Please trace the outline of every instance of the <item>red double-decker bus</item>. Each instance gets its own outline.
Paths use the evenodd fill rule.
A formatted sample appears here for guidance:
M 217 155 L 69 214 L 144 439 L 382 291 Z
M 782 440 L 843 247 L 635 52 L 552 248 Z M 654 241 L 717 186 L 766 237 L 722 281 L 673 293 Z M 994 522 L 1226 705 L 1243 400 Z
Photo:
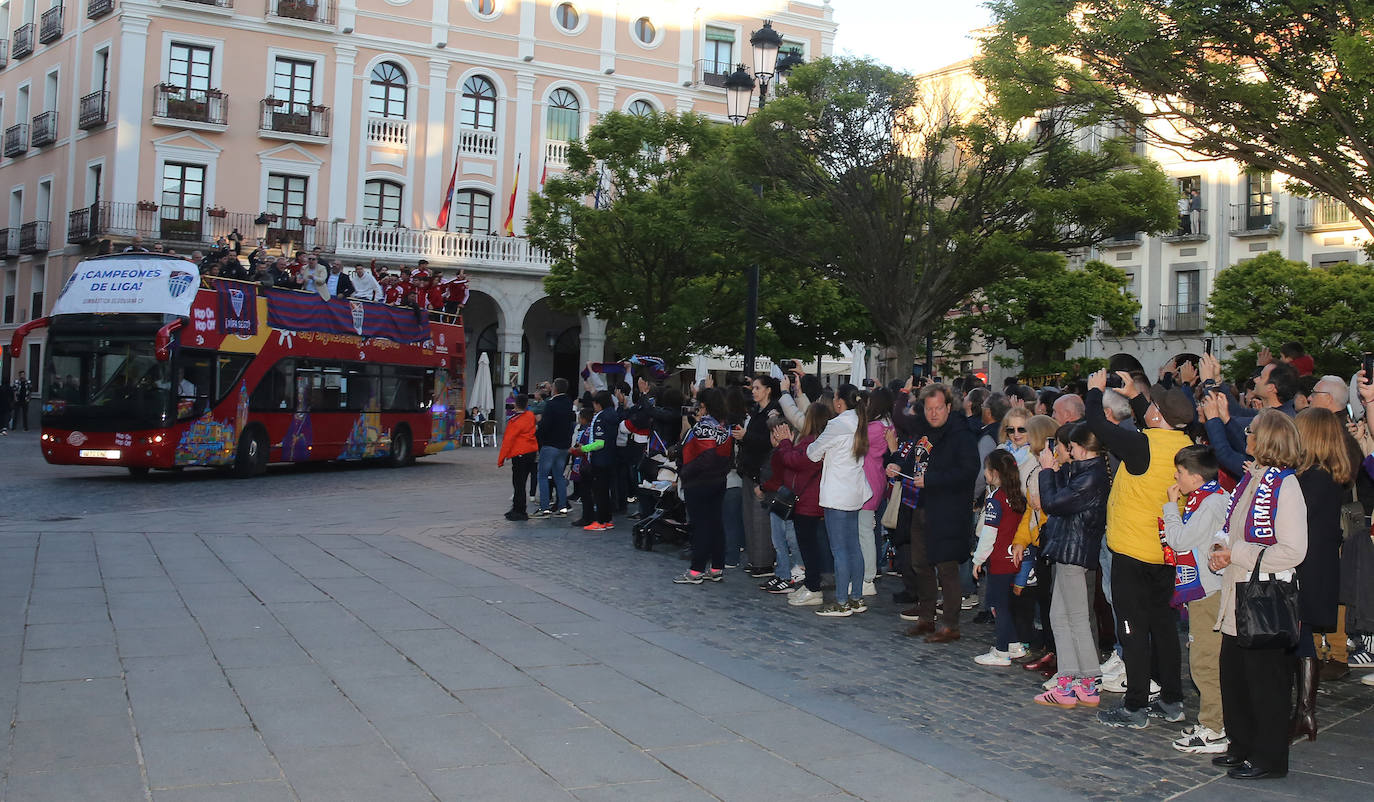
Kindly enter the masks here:
M 133 474 L 195 466 L 222 468 L 244 478 L 262 473 L 269 463 L 375 460 L 395 467 L 458 445 L 463 415 L 464 334 L 458 316 L 426 315 L 413 309 L 219 279 L 202 280 L 193 264 L 174 257 L 132 252 L 83 261 L 73 272 L 49 317 L 28 323 L 14 334 L 15 349 L 34 328 L 48 326 L 46 368 L 42 386 L 42 450 L 50 464 L 123 465 Z

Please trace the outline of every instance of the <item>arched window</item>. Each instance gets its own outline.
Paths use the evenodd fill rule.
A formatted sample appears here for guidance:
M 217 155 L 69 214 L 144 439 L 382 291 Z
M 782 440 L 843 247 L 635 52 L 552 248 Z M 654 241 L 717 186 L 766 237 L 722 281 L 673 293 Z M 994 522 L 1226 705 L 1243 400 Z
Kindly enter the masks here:
M 492 229 L 491 219 L 492 197 L 490 193 L 478 190 L 461 190 L 455 193 L 451 226 L 453 230 L 485 235 L 491 233 Z
M 385 180 L 368 180 L 364 186 L 364 195 L 363 218 L 364 224 L 395 227 L 401 224 L 401 206 L 402 188 L 400 184 Z
M 555 11 L 555 18 L 558 25 L 566 31 L 574 31 L 578 27 L 580 19 L 579 13 L 574 5 L 568 2 L 564 2 L 557 7 Z
M 491 80 L 477 74 L 468 78 L 463 85 L 460 115 L 460 125 L 464 128 L 476 130 L 495 131 L 496 90 Z
M 379 64 L 372 70 L 370 86 L 369 114 L 375 117 L 394 118 L 406 118 L 408 86 L 406 74 L 396 63 L 388 61 Z
M 547 113 L 547 139 L 557 141 L 574 141 L 580 139 L 580 104 L 576 96 L 569 90 L 560 88 L 555 90 L 550 96 Z
M 656 113 L 655 107 L 650 103 L 643 99 L 638 99 L 631 103 L 626 110 L 628 114 L 639 117 L 647 117 Z

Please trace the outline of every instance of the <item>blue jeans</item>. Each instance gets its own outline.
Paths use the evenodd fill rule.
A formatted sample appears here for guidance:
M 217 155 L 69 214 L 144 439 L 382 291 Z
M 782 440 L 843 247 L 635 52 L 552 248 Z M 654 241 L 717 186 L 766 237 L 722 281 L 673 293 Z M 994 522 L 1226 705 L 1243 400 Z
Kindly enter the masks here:
M 724 536 L 725 562 L 732 566 L 738 566 L 745 539 L 743 500 L 743 489 L 739 487 L 727 487 L 724 492 L 722 504 L 722 529 Z
M 794 559 L 800 556 L 795 530 L 791 520 L 785 520 L 770 512 L 769 516 L 772 544 L 776 554 L 775 569 L 775 576 L 782 580 L 790 582 Z
M 837 604 L 862 598 L 863 562 L 859 544 L 858 510 L 851 511 L 823 508 L 825 522 L 835 566 L 836 591 Z
M 537 474 L 540 509 L 547 510 L 561 509 L 568 506 L 567 497 L 566 479 L 563 472 L 569 450 L 548 446 L 539 448 Z M 549 503 L 549 487 L 545 477 L 552 475 L 555 489 L 557 506 L 552 508 Z

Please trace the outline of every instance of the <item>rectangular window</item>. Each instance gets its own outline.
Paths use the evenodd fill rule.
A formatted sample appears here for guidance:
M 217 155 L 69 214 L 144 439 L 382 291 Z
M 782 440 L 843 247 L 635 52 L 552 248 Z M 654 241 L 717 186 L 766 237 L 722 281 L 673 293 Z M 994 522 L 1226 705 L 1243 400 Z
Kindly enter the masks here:
M 291 411 L 295 410 L 294 395 L 294 361 L 288 359 L 276 363 L 260 380 L 250 398 L 250 409 L 259 412 L 276 412 Z
M 309 115 L 309 106 L 313 104 L 313 80 L 314 62 L 287 58 L 276 58 L 272 98 L 283 102 L 286 106 L 280 111 L 294 115 Z
M 307 178 L 302 176 L 293 176 L 273 173 L 268 175 L 267 211 L 280 217 L 279 225 L 286 228 L 288 222 L 294 221 L 298 224 L 299 219 L 305 215 L 306 205 Z
M 59 95 L 59 75 L 57 70 L 53 70 L 47 73 L 45 81 L 44 111 L 54 111 L 58 109 Z
M 17 272 L 13 270 L 6 270 L 3 276 L 3 316 L 0 321 L 6 324 L 15 324 L 17 283 Z
M 705 72 L 725 75 L 730 73 L 734 70 L 733 48 L 735 36 L 733 31 L 721 28 L 707 27 L 705 31 L 706 42 L 705 53 Z
M 1187 310 L 1194 310 L 1200 305 L 1200 270 L 1182 270 L 1175 273 L 1175 300 L 1181 312 Z
M 51 201 L 52 183 L 49 179 L 38 182 L 35 209 L 35 220 L 46 221 L 51 219 Z
M 213 51 L 210 47 L 173 43 L 170 49 L 167 84 L 187 90 L 202 92 L 211 88 L 210 82 Z
M 44 265 L 35 265 L 32 269 L 30 286 L 31 292 L 29 319 L 36 319 L 42 317 L 44 313 L 44 306 L 46 271 Z
M 1181 195 L 1185 195 L 1190 196 L 1194 190 L 1201 192 L 1202 186 L 1202 180 L 1201 176 L 1193 175 L 1195 176 L 1180 177 L 1176 179 L 1178 189 Z
M 1251 231 L 1268 227 L 1273 221 L 1272 172 L 1247 172 L 1246 179 L 1247 203 L 1246 208 L 1246 228 Z
M 160 212 L 163 220 L 200 221 L 204 198 L 205 167 L 201 165 L 169 162 L 164 164 L 161 189 Z
M 22 223 L 24 193 L 22 188 L 17 188 L 12 190 L 11 195 L 11 201 L 9 211 L 9 228 L 18 228 Z

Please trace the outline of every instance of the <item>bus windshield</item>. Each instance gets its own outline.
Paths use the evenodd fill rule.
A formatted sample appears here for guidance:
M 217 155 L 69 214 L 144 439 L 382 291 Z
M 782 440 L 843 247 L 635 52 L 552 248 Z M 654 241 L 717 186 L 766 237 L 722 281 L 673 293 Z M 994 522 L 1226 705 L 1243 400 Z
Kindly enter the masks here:
M 149 428 L 163 425 L 167 420 L 172 391 L 170 365 L 156 359 L 151 336 L 134 337 L 99 334 L 64 334 L 52 336 L 47 349 L 46 386 L 43 393 L 43 425 L 67 429 L 116 430 Z

